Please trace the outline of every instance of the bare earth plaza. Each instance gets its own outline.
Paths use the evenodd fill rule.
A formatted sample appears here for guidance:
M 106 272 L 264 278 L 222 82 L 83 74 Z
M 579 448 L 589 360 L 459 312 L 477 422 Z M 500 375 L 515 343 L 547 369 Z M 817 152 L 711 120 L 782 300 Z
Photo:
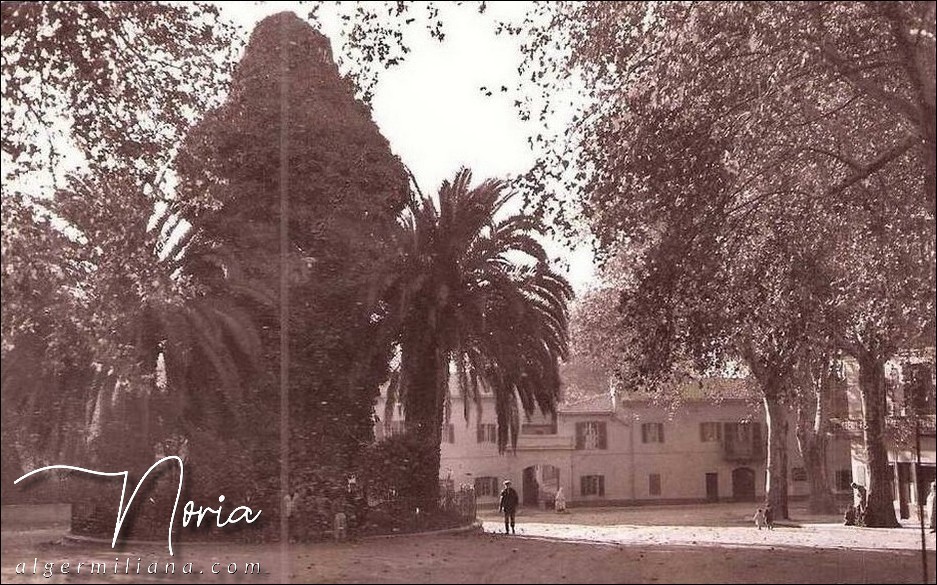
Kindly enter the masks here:
M 937 583 L 937 1 L 922 1 L 204 2 L 2 1 L 2 328 L 2 500 L 0 577 L 3 583 Z

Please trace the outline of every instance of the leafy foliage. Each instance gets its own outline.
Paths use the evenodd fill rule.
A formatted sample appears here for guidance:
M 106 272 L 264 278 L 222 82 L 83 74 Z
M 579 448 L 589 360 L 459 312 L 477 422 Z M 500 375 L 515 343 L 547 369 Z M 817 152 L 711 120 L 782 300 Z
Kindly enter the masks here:
M 408 415 L 423 413 L 427 398 L 432 406 L 424 416 L 408 417 L 414 424 L 441 423 L 444 406 L 448 412 L 448 363 L 454 362 L 458 385 L 467 407 L 478 402 L 482 386 L 494 393 L 498 402 L 499 444 L 502 448 L 515 439 L 518 426 L 515 396 L 528 414 L 536 407 L 547 413 L 553 412 L 558 391 L 557 360 L 567 357 L 567 303 L 573 294 L 567 282 L 549 268 L 545 251 L 533 235 L 542 229 L 537 220 L 519 213 L 503 219 L 495 219 L 511 195 L 503 182 L 487 181 L 472 189 L 470 172 L 462 170 L 451 183 L 445 181 L 439 192 L 439 205 L 429 198 L 411 202 L 411 215 L 405 218 L 408 240 L 404 258 L 404 273 L 392 290 L 398 296 L 395 305 L 402 308 L 400 377 L 396 385 Z M 431 393 L 419 395 L 420 378 L 428 375 L 418 366 L 428 353 L 437 353 L 437 372 L 432 373 L 436 386 Z
M 615 198 L 615 188 L 638 195 L 644 190 L 667 190 L 663 173 L 647 174 L 648 165 L 671 164 L 677 177 L 684 171 L 673 164 L 691 162 L 714 144 L 738 187 L 745 189 L 739 214 L 766 199 L 839 193 L 904 160 L 917 160 L 922 177 L 933 176 L 934 60 L 933 4 L 925 2 L 873 3 L 728 3 L 705 5 L 669 2 L 655 4 L 586 2 L 545 4 L 520 28 L 508 31 L 527 36 L 525 73 L 543 88 L 543 100 L 554 110 L 563 104 L 551 99 L 565 84 L 578 82 L 587 90 L 590 104 L 566 131 L 553 157 L 545 159 L 533 173 L 531 187 L 561 186 L 566 193 L 588 185 L 584 213 L 597 219 L 599 234 L 606 242 L 617 238 L 614 208 L 602 204 Z M 647 146 L 673 127 L 678 127 L 685 150 L 662 151 L 651 156 Z M 927 178 L 927 187 L 913 196 L 933 215 L 933 183 Z M 619 225 L 627 235 L 635 235 L 636 226 Z M 795 186 L 786 179 L 798 175 L 802 182 Z M 541 119 L 549 119 L 552 110 L 541 111 Z
M 174 248 L 173 235 L 177 219 L 163 200 L 164 174 L 182 135 L 220 91 L 227 74 L 222 64 L 232 49 L 231 28 L 219 21 L 212 6 L 174 6 L 151 3 L 3 3 L 3 343 L 4 359 L 18 362 L 4 372 L 4 420 L 13 428 L 34 428 L 44 441 L 17 440 L 19 450 L 44 460 L 62 450 L 79 451 L 100 429 L 103 407 L 122 396 L 154 393 L 155 367 L 165 341 L 174 349 L 182 334 L 189 359 L 206 358 L 206 330 L 190 322 L 200 302 L 188 283 L 175 278 L 182 247 Z M 222 307 L 214 307 L 215 317 L 207 320 L 214 339 L 228 334 L 233 324 Z M 6 418 L 21 407 L 36 414 L 35 424 Z M 80 172 L 66 178 L 63 171 L 76 168 Z M 212 354 L 225 353 L 229 348 L 214 347 Z M 233 359 L 246 366 L 251 360 Z
M 767 410 L 790 399 L 793 368 L 809 348 L 825 350 L 829 339 L 839 339 L 839 348 L 855 355 L 865 352 L 873 368 L 900 347 L 933 337 L 934 241 L 934 3 L 589 3 L 543 6 L 527 30 L 509 31 L 529 35 L 527 72 L 542 85 L 547 104 L 563 82 L 579 80 L 588 93 L 588 106 L 559 139 L 559 143 L 528 177 L 528 186 L 540 192 L 539 209 L 555 205 L 557 196 L 543 188 L 583 193 L 577 201 L 605 253 L 629 255 L 620 298 L 623 314 L 637 344 L 629 348 L 636 376 L 653 379 L 679 368 L 702 372 L 742 358 L 763 387 Z M 871 490 L 884 494 L 882 468 L 875 466 Z M 869 428 L 884 428 L 882 413 L 867 409 Z M 883 434 L 866 437 L 870 450 L 884 450 Z M 867 401 L 876 401 L 876 390 L 869 386 Z
M 519 408 L 529 414 L 536 408 L 553 414 L 559 391 L 558 361 L 567 355 L 567 304 L 573 293 L 566 281 L 550 269 L 545 251 L 534 236 L 543 228 L 536 219 L 520 214 L 498 217 L 511 195 L 503 182 L 488 180 L 473 188 L 469 171 L 463 170 L 440 187 L 438 204 L 428 197 L 412 200 L 401 237 L 403 255 L 397 278 L 391 281 L 387 295 L 398 332 L 401 351 L 399 374 L 393 379 L 387 395 L 389 409 L 399 400 L 403 405 L 410 431 L 432 443 L 437 456 L 433 468 L 425 470 L 424 484 L 434 492 L 438 475 L 440 427 L 449 410 L 450 363 L 455 365 L 455 375 L 468 418 L 471 403 L 479 406 L 482 387 L 495 395 L 499 448 L 504 449 L 509 442 L 516 443 L 519 426 Z
M 189 134 L 179 159 L 181 215 L 202 228 L 201 236 L 188 245 L 194 260 L 185 267 L 210 295 L 241 306 L 252 316 L 260 331 L 261 370 L 253 383 L 247 404 L 261 420 L 279 411 L 280 360 L 288 364 L 291 490 L 304 489 L 326 498 L 342 493 L 358 456 L 372 438 L 373 408 L 380 383 L 386 379 L 392 339 L 380 334 L 388 313 L 379 301 L 381 270 L 394 259 L 393 238 L 397 215 L 407 199 L 407 174 L 370 118 L 369 108 L 354 99 L 354 86 L 338 74 L 327 39 L 293 14 L 283 13 L 265 19 L 257 27 L 234 74 L 230 96 Z M 280 309 L 288 310 L 288 354 L 280 350 Z M 232 273 L 251 287 L 235 289 L 227 284 Z M 258 445 L 258 457 L 269 457 L 270 444 Z M 287 196 L 288 209 L 281 208 L 281 195 Z M 280 296 L 271 305 L 261 300 Z
M 232 27 L 219 18 L 217 7 L 210 4 L 187 5 L 150 2 L 7 2 L 2 6 L 3 150 L 5 179 L 22 175 L 37 170 L 56 174 L 58 164 L 77 151 L 87 164 L 102 171 L 119 169 L 138 178 L 138 182 L 155 188 L 187 128 L 218 97 L 228 73 L 223 66 L 236 49 Z

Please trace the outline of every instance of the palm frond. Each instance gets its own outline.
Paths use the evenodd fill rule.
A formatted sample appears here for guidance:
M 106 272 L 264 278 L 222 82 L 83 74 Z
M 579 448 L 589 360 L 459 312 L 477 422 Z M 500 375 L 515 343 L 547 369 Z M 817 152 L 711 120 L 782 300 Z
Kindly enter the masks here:
M 415 198 L 400 223 L 399 249 L 404 250 L 394 283 L 387 286 L 388 311 L 399 316 L 389 321 L 399 328 L 402 356 L 399 374 L 387 395 L 403 402 L 409 422 L 415 412 L 428 412 L 418 406 L 421 400 L 440 405 L 447 418 L 449 414 L 448 361 L 455 363 L 455 380 L 464 405 L 463 416 L 468 420 L 472 406 L 480 413 L 482 386 L 493 393 L 498 423 L 498 443 L 501 450 L 516 444 L 521 410 L 529 417 L 535 409 L 553 415 L 559 392 L 558 362 L 567 357 L 569 302 L 573 296 L 570 285 L 550 268 L 544 248 L 536 236 L 546 231 L 539 219 L 521 214 L 498 218 L 512 195 L 503 181 L 487 180 L 472 188 L 470 171 L 463 169 L 439 188 L 437 205 L 430 197 Z M 428 362 L 409 358 L 409 353 L 426 351 L 426 343 L 434 344 L 446 359 L 437 360 L 437 372 L 420 371 Z M 436 396 L 420 395 L 415 389 L 428 387 L 419 380 L 435 380 Z M 440 425 L 438 421 L 415 421 L 416 428 Z

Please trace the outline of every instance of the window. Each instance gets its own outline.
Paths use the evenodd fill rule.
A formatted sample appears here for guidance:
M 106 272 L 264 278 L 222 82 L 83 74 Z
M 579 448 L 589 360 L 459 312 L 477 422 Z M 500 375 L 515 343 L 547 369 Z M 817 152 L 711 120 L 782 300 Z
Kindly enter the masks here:
M 556 426 L 551 424 L 523 424 L 521 428 L 521 435 L 556 435 Z
M 576 423 L 576 449 L 607 449 L 607 431 L 605 422 L 590 421 Z
M 845 373 L 842 370 L 842 364 L 839 364 L 833 372 L 829 379 L 830 388 L 829 391 L 830 397 L 829 416 L 839 418 L 848 418 L 848 389 L 845 377 Z
M 852 482 L 852 473 L 851 469 L 847 468 L 845 469 L 840 469 L 835 471 L 835 486 L 838 491 L 850 491 Z
M 491 497 L 498 496 L 500 492 L 498 488 L 499 486 L 497 477 L 489 477 L 488 476 L 475 478 L 474 484 L 475 488 L 475 493 L 477 497 Z
M 886 401 L 886 411 L 888 416 L 899 416 L 901 403 L 899 392 L 900 387 L 898 373 L 895 369 L 886 370 L 884 382 Z
M 664 430 L 663 423 L 644 423 L 642 426 L 642 443 L 664 443 Z
M 791 471 L 792 480 L 796 482 L 800 482 L 807 481 L 807 473 L 804 467 L 794 467 Z
M 935 407 L 934 371 L 932 365 L 927 363 L 908 364 L 905 376 L 905 383 L 904 392 L 906 412 L 910 414 L 933 414 Z
M 763 443 L 760 423 L 743 421 L 738 423 L 723 423 L 723 438 L 724 452 L 726 456 L 737 459 L 758 459 L 764 457 L 764 451 L 765 443 Z
M 653 496 L 661 496 L 661 477 L 659 473 L 655 473 L 648 476 L 649 482 L 649 494 Z
M 604 496 L 604 476 L 600 475 L 586 475 L 580 477 L 581 483 L 581 496 Z
M 497 429 L 496 424 L 488 423 L 477 424 L 477 443 L 497 443 Z
M 455 442 L 454 424 L 450 423 L 444 423 L 441 430 L 441 442 L 445 443 L 454 444 Z
M 722 438 L 722 425 L 718 422 L 704 422 L 700 424 L 700 438 L 701 442 L 720 442 Z

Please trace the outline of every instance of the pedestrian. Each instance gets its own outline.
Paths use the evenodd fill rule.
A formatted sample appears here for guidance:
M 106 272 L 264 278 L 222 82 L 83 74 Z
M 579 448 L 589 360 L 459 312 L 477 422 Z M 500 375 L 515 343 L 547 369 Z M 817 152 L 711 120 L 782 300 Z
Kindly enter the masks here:
M 774 512 L 770 504 L 768 504 L 765 509 L 764 512 L 765 523 L 768 530 L 774 530 Z
M 511 486 L 511 480 L 505 480 L 503 489 L 500 496 L 499 507 L 499 511 L 504 513 L 505 529 L 505 534 L 516 534 L 515 527 L 515 515 L 519 499 L 516 490 Z
M 856 526 L 856 510 L 854 504 L 850 503 L 847 507 L 844 513 L 844 525 L 849 526 Z
M 566 498 L 562 487 L 559 487 L 555 495 L 555 502 L 554 500 L 555 511 L 558 513 L 563 513 L 567 512 L 566 505 Z
M 867 489 L 863 486 L 852 481 L 851 485 L 852 489 L 856 492 L 855 496 L 856 508 L 856 525 L 861 526 L 865 526 L 865 521 L 867 509 Z
M 937 532 L 937 482 L 933 481 L 930 484 L 930 490 L 926 500 L 927 512 L 929 526 L 931 534 Z
M 753 516 L 753 520 L 759 531 L 762 529 L 766 522 L 764 510 L 760 507 Z
M 348 533 L 348 525 L 347 516 L 344 511 L 339 511 L 334 515 L 333 524 L 333 536 L 336 541 L 341 541 L 347 539 Z

